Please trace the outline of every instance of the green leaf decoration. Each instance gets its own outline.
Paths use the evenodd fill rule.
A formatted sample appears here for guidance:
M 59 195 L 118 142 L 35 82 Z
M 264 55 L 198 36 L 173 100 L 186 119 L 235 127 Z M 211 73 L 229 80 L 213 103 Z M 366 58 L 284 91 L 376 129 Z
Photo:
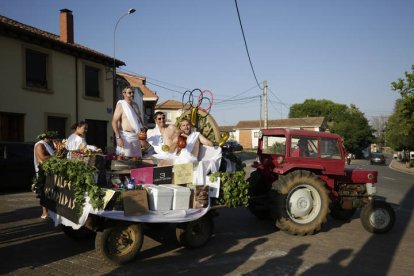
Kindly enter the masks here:
M 32 190 L 39 196 L 40 196 L 45 184 L 46 176 L 51 176 L 56 175 L 60 176 L 65 180 L 72 183 L 72 187 L 74 187 L 75 201 L 75 208 L 78 214 L 81 215 L 83 211 L 83 207 L 86 201 L 85 197 L 89 195 L 90 201 L 89 201 L 93 208 L 102 209 L 103 205 L 104 192 L 99 188 L 95 182 L 95 175 L 97 172 L 96 168 L 76 159 L 69 159 L 53 156 L 42 163 L 39 167 L 38 176 L 33 179 Z
M 219 205 L 224 205 L 228 207 L 248 206 L 249 198 L 249 185 L 246 179 L 245 171 L 243 169 L 243 165 L 241 160 L 236 156 L 232 153 L 230 153 L 225 155 L 225 157 L 236 163 L 236 172 L 217 172 L 210 175 L 209 177 L 211 181 L 216 181 L 219 176 L 220 178 L 220 197 L 214 201 Z

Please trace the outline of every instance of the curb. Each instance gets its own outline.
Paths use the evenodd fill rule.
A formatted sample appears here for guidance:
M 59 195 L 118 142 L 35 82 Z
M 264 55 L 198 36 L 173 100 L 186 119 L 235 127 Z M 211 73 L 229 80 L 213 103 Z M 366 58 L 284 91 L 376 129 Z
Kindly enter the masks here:
M 409 174 L 414 175 L 414 169 L 412 169 L 401 167 L 401 168 L 398 166 L 393 166 L 394 162 L 398 162 L 394 160 L 392 160 L 389 166 L 389 168 L 394 170 L 397 171 Z

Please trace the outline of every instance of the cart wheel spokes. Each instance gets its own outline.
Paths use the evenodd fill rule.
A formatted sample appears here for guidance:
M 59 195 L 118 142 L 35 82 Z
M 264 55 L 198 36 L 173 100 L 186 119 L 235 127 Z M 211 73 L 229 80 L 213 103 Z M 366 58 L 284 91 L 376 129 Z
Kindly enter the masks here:
M 136 242 L 136 238 L 135 234 L 132 229 L 128 228 L 126 229 L 115 229 L 118 231 L 113 231 L 109 234 L 108 241 L 108 250 L 111 254 L 116 255 L 124 255 L 129 253 L 132 249 L 134 242 Z
M 176 231 L 176 237 L 180 244 L 187 248 L 198 248 L 204 246 L 208 241 L 211 237 L 213 233 L 214 223 L 211 216 L 207 215 L 199 219 L 186 223 L 181 224 L 177 226 Z
M 98 232 L 96 237 L 95 244 L 96 249 L 102 256 L 106 262 L 117 265 L 126 263 L 134 259 L 138 254 L 142 246 L 143 240 L 143 232 L 142 228 L 140 224 L 133 224 L 127 225 L 117 226 L 105 229 L 103 232 Z

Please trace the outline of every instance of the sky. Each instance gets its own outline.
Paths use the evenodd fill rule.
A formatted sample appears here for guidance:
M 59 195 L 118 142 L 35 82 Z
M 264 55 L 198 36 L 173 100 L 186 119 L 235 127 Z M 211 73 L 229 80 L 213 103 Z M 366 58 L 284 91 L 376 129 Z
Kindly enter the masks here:
M 25 24 L 59 35 L 59 10 L 66 8 L 72 10 L 74 17 L 74 32 L 75 42 L 126 62 L 120 70 L 146 77 L 148 87 L 160 97 L 158 103 L 170 99 L 181 101 L 183 92 L 194 89 L 209 90 L 213 95 L 211 113 L 220 125 L 233 125 L 242 120 L 257 120 L 263 117 L 263 106 L 260 102 L 264 80 L 268 86 L 268 119 L 287 118 L 291 104 L 303 103 L 307 99 L 327 99 L 339 104 L 356 105 L 365 115 L 368 120 L 378 116 L 392 115 L 395 102 L 400 95 L 391 89 L 391 82 L 404 77 L 404 71 L 410 71 L 414 61 L 414 0 L 293 0 L 289 1 L 273 0 L 237 0 L 238 6 L 249 52 L 258 83 L 255 79 L 246 51 L 234 0 L 87 0 L 1 0 L 0 5 L 0 14 Z M 122 17 L 130 7 L 136 9 L 135 13 Z M 121 18 L 118 25 L 115 32 L 116 22 Z

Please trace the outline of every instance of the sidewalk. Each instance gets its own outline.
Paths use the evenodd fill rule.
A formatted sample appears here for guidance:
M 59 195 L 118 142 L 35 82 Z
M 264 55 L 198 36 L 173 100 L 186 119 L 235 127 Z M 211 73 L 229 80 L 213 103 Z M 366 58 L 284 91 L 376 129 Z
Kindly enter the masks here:
M 414 175 L 414 167 L 407 167 L 406 164 L 393 159 L 390 164 L 389 167 L 392 169 L 402 172 Z

